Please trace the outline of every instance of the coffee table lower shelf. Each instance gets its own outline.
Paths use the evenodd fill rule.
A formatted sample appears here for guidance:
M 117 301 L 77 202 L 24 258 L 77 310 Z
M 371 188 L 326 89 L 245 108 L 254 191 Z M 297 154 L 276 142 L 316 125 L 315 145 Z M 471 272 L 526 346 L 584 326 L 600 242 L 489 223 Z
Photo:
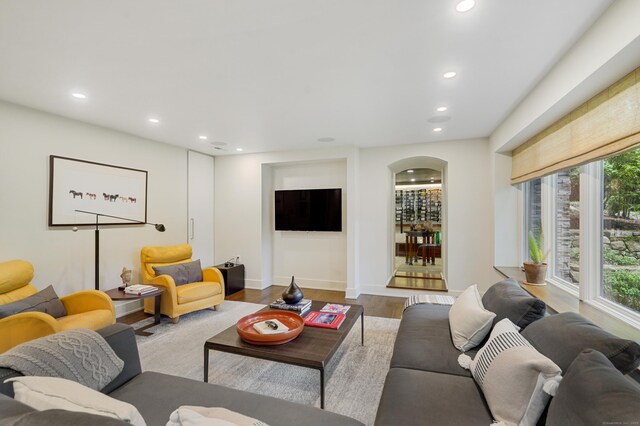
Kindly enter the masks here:
M 249 344 L 241 340 L 234 325 L 207 340 L 204 345 L 204 382 L 208 382 L 209 359 L 210 351 L 214 350 L 293 365 L 319 370 L 320 376 L 320 384 L 321 408 L 325 409 L 325 368 L 329 363 L 339 347 L 359 318 L 361 323 L 361 343 L 364 347 L 364 308 L 360 305 L 351 305 L 346 317 L 340 328 L 336 330 L 313 327 L 305 327 L 302 333 L 294 340 L 285 344 L 273 346 L 262 346 Z M 311 310 L 320 310 L 327 302 L 314 301 Z M 260 311 L 269 310 L 268 306 Z

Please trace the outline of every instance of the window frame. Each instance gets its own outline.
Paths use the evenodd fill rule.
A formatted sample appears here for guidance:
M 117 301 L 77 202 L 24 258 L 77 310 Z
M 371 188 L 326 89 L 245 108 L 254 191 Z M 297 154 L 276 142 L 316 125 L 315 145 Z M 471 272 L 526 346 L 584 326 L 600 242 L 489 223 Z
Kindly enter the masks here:
M 541 220 L 545 241 L 544 251 L 549 253 L 547 260 L 549 267 L 546 282 L 559 288 L 595 308 L 640 329 L 640 314 L 620 304 L 609 300 L 602 296 L 603 274 L 602 250 L 603 222 L 603 192 L 604 178 L 603 159 L 580 167 L 580 243 L 580 258 L 579 285 L 574 284 L 555 276 L 556 254 L 555 197 L 557 181 L 555 174 L 541 178 Z M 528 200 L 530 187 L 528 182 L 522 187 L 522 218 L 523 232 L 521 232 L 523 252 L 522 261 L 528 259 L 528 239 L 529 225 L 527 221 L 528 213 L 524 210 L 529 207 Z

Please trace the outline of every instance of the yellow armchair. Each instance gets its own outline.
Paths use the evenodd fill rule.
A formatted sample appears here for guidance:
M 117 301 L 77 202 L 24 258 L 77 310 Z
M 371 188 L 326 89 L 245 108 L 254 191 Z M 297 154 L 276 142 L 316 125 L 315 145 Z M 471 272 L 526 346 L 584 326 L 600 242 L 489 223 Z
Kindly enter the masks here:
M 154 267 L 173 265 L 192 261 L 192 248 L 188 243 L 174 246 L 143 247 L 141 251 L 141 271 L 143 283 L 152 285 L 163 286 L 166 290 L 161 296 L 160 310 L 162 314 L 171 318 L 174 323 L 178 322 L 180 315 L 207 308 L 215 308 L 225 300 L 224 280 L 220 271 L 213 267 L 202 269 L 203 281 L 185 284 L 177 286 L 173 278 L 169 275 L 156 275 Z M 144 299 L 144 312 L 154 314 L 154 301 L 150 299 Z
M 61 331 L 74 328 L 87 328 L 95 330 L 106 326 L 115 323 L 115 309 L 111 300 L 105 293 L 94 290 L 86 290 L 59 298 L 67 311 L 67 316 L 55 318 L 48 314 L 41 312 L 25 312 L 16 314 L 0 319 L 0 353 L 4 352 L 21 343 Z M 28 262 L 21 260 L 14 260 L 0 263 L 0 306 L 23 299 L 39 292 L 30 282 L 34 274 L 33 266 Z

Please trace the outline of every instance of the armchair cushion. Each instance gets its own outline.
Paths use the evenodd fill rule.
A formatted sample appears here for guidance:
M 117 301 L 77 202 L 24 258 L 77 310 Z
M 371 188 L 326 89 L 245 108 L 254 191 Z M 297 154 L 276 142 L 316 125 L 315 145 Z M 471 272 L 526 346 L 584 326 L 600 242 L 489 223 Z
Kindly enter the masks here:
M 207 282 L 195 282 L 197 283 L 192 283 L 181 286 L 176 290 L 178 304 L 182 304 L 203 299 L 221 294 L 222 292 L 222 286 L 215 283 Z
M 47 288 L 37 293 L 23 299 L 10 303 L 0 305 L 0 318 L 4 318 L 19 313 L 24 312 L 37 311 L 47 313 L 55 318 L 64 317 L 67 313 L 64 306 L 55 292 L 52 286 L 48 286 Z
M 66 330 L 78 328 L 85 328 L 93 330 L 97 330 L 115 322 L 114 315 L 110 310 L 102 309 L 95 310 L 86 312 L 62 317 L 57 320 L 61 330 Z
M 178 286 L 190 283 L 201 282 L 203 278 L 202 270 L 200 260 L 196 260 L 196 261 L 180 263 L 166 266 L 153 266 L 153 269 L 156 275 L 168 275 L 173 278 L 176 286 Z

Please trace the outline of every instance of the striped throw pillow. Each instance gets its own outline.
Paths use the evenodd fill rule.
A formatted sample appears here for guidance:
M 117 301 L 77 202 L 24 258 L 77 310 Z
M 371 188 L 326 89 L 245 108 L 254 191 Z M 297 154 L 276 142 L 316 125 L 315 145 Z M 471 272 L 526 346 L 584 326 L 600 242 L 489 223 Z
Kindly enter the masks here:
M 503 425 L 535 426 L 537 422 L 558 385 L 561 379 L 561 370 L 555 363 L 540 353 L 518 332 L 518 328 L 506 317 L 495 325 L 486 344 L 481 348 L 474 359 L 469 363 L 465 363 L 462 355 L 459 359 L 461 365 L 469 367 L 474 378 L 482 390 L 494 418 Z

